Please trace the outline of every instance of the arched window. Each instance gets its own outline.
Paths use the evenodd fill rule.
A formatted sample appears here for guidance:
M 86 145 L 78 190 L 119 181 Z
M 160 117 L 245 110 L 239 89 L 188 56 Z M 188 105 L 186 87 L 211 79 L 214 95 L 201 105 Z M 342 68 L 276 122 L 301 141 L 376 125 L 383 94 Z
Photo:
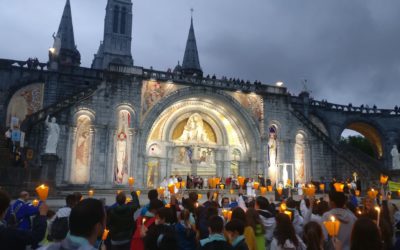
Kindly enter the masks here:
M 90 170 L 91 152 L 92 148 L 91 146 L 92 142 L 92 138 L 91 127 L 92 123 L 90 117 L 86 115 L 79 115 L 76 121 L 76 131 L 74 140 L 71 175 L 71 183 L 76 184 L 88 184 L 90 177 Z
M 126 19 L 126 15 L 127 11 L 126 12 L 126 7 L 123 7 L 121 13 L 120 31 L 121 34 L 125 34 Z
M 113 31 L 114 33 L 118 33 L 118 29 L 119 13 L 119 6 L 116 5 L 114 8 L 113 21 Z

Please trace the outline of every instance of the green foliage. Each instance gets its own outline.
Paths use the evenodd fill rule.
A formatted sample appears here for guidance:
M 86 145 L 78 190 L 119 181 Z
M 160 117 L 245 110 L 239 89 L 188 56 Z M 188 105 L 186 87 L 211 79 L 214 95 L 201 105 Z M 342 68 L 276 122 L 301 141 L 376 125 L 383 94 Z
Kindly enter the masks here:
M 362 136 L 356 135 L 358 136 L 349 136 L 345 138 L 346 137 L 341 137 L 341 138 L 340 142 L 351 146 L 358 149 L 364 153 L 372 157 L 375 157 L 375 152 L 373 146 L 373 145 L 369 140 Z

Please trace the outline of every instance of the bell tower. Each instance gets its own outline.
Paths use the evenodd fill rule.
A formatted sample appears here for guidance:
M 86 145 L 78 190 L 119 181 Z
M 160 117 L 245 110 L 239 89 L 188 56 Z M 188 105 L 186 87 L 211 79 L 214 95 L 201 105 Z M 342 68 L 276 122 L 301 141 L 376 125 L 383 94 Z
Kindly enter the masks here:
M 106 8 L 106 13 L 104 27 L 104 34 L 103 41 L 101 42 L 98 50 L 94 57 L 92 64 L 92 68 L 97 69 L 107 69 L 110 63 L 115 64 L 131 66 L 133 65 L 133 61 L 131 53 L 132 29 L 132 4 L 131 0 L 108 0 Z

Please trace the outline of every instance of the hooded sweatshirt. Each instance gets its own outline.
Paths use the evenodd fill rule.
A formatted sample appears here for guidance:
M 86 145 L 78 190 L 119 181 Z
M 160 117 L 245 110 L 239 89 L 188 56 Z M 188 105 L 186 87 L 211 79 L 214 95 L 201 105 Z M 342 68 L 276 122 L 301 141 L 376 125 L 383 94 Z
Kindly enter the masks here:
M 275 228 L 275 222 L 276 224 L 275 217 L 272 213 L 267 210 L 257 210 L 260 216 L 260 218 L 265 228 L 265 234 L 266 242 L 271 242 L 273 237 L 273 233 Z
M 335 208 L 323 214 L 322 219 L 322 221 L 327 221 L 331 219 L 331 216 L 334 216 L 336 220 L 340 220 L 340 225 L 338 235 L 338 239 L 342 242 L 343 250 L 349 250 L 350 248 L 350 240 L 352 229 L 354 224 L 357 219 L 353 213 L 350 210 L 341 208 Z M 326 229 L 324 225 L 322 223 L 323 232 L 324 230 L 324 235 L 327 235 Z

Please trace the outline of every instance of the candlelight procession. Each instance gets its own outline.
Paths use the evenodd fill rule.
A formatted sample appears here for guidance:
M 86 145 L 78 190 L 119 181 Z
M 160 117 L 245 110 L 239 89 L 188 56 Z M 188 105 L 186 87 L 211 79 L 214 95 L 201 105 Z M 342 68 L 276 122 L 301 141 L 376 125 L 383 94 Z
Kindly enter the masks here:
M 274 249 L 333 249 L 337 250 L 356 249 L 400 249 L 400 212 L 398 208 L 400 192 L 400 184 L 389 180 L 388 176 L 382 174 L 373 186 L 361 188 L 355 172 L 352 179 L 341 182 L 334 180 L 327 182 L 292 183 L 289 178 L 285 184 L 270 185 L 270 180 L 248 178 L 243 176 L 228 178 L 213 177 L 208 179 L 205 189 L 187 189 L 187 183 L 179 176 L 169 178 L 169 184 L 147 191 L 147 198 L 141 189 L 135 187 L 135 177 L 129 177 L 127 187 L 116 191 L 115 202 L 108 204 L 93 188 L 82 194 L 77 192 L 65 196 L 66 205 L 54 212 L 47 204 L 50 188 L 44 184 L 36 187 L 36 194 L 31 198 L 28 192 L 22 191 L 19 199 L 10 205 L 10 198 L 5 191 L 0 190 L 0 214 L 3 220 L 0 235 L 2 249 L 24 249 L 28 246 L 34 249 L 167 249 L 187 250 L 194 249 L 247 249 L 251 250 Z

